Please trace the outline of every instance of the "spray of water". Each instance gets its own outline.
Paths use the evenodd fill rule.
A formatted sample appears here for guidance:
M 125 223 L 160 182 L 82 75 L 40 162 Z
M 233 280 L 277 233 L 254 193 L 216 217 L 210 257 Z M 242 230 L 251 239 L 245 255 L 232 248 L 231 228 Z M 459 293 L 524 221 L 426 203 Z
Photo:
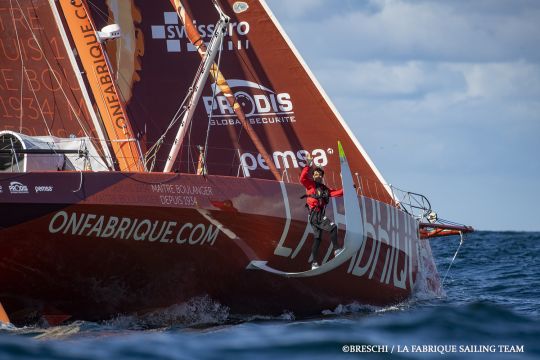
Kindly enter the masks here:
M 207 295 L 193 298 L 186 302 L 173 305 L 169 307 L 151 311 L 144 314 L 119 316 L 106 322 L 106 325 L 114 328 L 129 329 L 142 329 L 172 327 L 192 327 L 218 325 L 226 322 L 229 317 L 229 308 L 213 300 Z

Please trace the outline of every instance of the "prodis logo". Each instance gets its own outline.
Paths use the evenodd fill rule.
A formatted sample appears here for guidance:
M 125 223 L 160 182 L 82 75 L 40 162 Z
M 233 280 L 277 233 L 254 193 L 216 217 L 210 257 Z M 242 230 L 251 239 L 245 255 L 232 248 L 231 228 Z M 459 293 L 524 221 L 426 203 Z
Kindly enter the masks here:
M 297 122 L 294 115 L 294 107 L 289 93 L 278 93 L 260 84 L 249 81 L 237 79 L 231 79 L 227 81 L 234 94 L 237 103 L 241 108 L 247 119 L 251 125 L 271 125 Z M 230 104 L 226 95 L 222 93 L 221 88 L 215 87 L 215 99 L 211 96 L 203 96 L 203 102 L 208 115 L 212 114 L 212 118 L 210 124 L 214 126 L 241 125 L 241 123 Z
M 152 39 L 162 39 L 166 41 L 167 52 L 171 53 L 192 52 L 197 51 L 197 48 L 192 44 L 187 36 L 185 28 L 180 22 L 176 12 L 163 12 L 164 25 L 151 25 L 151 32 Z M 222 50 L 229 51 L 249 48 L 249 41 L 246 36 L 250 30 L 250 24 L 244 20 L 240 22 L 230 22 L 227 28 L 227 32 L 224 39 Z M 204 41 L 208 44 L 213 34 L 215 28 L 215 24 L 198 24 L 195 20 L 193 23 Z M 231 39 L 234 34 L 237 40 Z
M 27 194 L 29 193 L 28 188 L 27 186 L 19 182 L 13 181 L 11 183 L 10 181 L 9 189 L 10 193 L 15 194 Z

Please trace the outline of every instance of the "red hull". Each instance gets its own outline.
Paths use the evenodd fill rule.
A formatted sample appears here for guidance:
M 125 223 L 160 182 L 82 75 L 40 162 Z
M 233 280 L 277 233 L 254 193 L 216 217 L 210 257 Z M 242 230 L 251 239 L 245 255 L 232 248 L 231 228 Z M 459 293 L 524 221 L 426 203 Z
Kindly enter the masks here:
M 421 265 L 434 268 L 428 242 L 419 239 L 417 221 L 393 206 L 360 196 L 364 230 L 363 245 L 359 252 L 343 265 L 327 273 L 309 278 L 288 278 L 258 270 L 245 269 L 251 260 L 266 260 L 271 267 L 286 271 L 305 271 L 308 267 L 312 237 L 306 222 L 307 214 L 300 196 L 304 191 L 301 185 L 258 179 L 154 173 L 149 174 L 56 172 L 18 174 L 0 174 L 0 301 L 14 322 L 31 320 L 51 309 L 58 313 L 89 320 L 104 319 L 120 313 L 142 312 L 183 302 L 195 296 L 206 295 L 230 308 L 232 313 L 255 314 L 278 314 L 287 309 L 300 316 L 320 314 L 322 310 L 353 302 L 376 305 L 386 305 L 400 302 L 411 295 Z M 338 198 L 326 211 L 338 223 L 343 222 L 343 202 Z M 318 255 L 328 260 L 331 250 L 326 236 Z M 428 283 L 434 288 L 438 287 L 438 276 L 435 270 Z M 339 238 L 342 242 L 346 227 L 340 224 Z

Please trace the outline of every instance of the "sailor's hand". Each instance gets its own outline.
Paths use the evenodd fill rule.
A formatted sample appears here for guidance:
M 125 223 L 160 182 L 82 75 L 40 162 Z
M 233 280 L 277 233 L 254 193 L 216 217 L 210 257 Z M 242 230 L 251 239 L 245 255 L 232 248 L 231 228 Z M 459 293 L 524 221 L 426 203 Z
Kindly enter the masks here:
M 313 163 L 313 159 L 311 155 L 311 154 L 308 153 L 306 156 L 306 166 L 311 167 L 312 167 Z

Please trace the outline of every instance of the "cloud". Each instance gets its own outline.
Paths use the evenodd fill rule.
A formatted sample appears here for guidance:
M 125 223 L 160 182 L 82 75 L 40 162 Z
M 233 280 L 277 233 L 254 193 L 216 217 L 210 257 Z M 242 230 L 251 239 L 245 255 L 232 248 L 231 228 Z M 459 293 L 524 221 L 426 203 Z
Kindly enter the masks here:
M 309 11 L 311 16 L 292 17 L 290 13 L 282 19 L 282 8 L 276 9 L 276 15 L 290 31 L 295 44 L 303 51 L 307 49 L 311 55 L 320 54 L 326 57 L 371 60 L 383 57 L 394 60 L 415 60 L 477 62 L 501 62 L 527 59 L 536 61 L 540 61 L 540 35 L 537 24 L 540 18 L 540 3 L 536 4 L 528 2 L 508 13 L 501 12 L 508 6 L 493 6 L 500 11 L 483 12 L 487 5 L 468 6 L 461 1 L 459 6 L 450 1 L 407 1 L 383 0 L 371 2 L 372 6 L 358 5 L 354 2 L 336 1 L 326 1 L 327 6 L 321 6 L 321 2 L 317 0 L 317 6 Z M 507 2 L 494 1 L 493 4 L 502 4 Z M 280 2 L 270 1 L 271 6 Z
M 412 100 L 419 101 L 423 100 L 452 105 L 460 101 L 479 100 L 535 101 L 540 99 L 540 65 L 521 61 L 502 63 L 439 63 L 416 61 L 400 62 L 333 60 L 320 61 L 314 69 L 320 75 L 319 79 L 326 89 L 339 96 L 352 97 L 359 97 L 390 100 L 395 99 Z
M 490 99 L 495 100 L 505 99 L 521 101 L 535 99 L 540 99 L 540 65 L 527 63 L 521 61 L 509 63 L 473 64 L 468 64 L 448 65 L 447 67 L 462 72 L 467 84 L 467 97 Z
M 309 17 L 313 12 L 320 11 L 323 7 L 323 6 L 329 2 L 322 0 L 276 0 L 271 0 L 266 2 L 270 5 L 271 10 L 275 13 L 279 14 L 280 21 L 286 19 L 291 19 L 296 20 L 302 18 Z
M 420 99 L 433 92 L 449 92 L 464 91 L 466 82 L 460 69 L 443 68 L 437 64 L 415 61 L 404 62 L 400 63 L 377 61 L 345 61 L 329 60 L 319 64 L 313 69 L 321 75 L 319 80 L 333 93 L 342 96 L 395 99 Z

